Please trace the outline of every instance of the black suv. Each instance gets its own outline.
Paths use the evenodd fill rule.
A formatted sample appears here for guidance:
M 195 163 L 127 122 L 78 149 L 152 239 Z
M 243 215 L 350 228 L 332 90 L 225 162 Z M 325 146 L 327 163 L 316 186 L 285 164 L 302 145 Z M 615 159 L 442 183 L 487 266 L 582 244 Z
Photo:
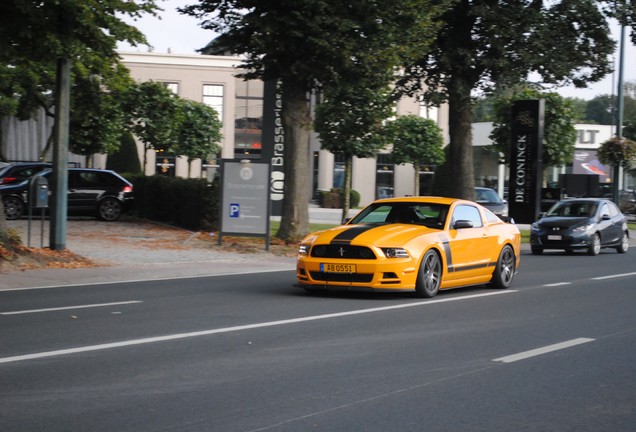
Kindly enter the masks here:
M 68 168 L 68 213 L 73 215 L 92 214 L 102 221 L 115 221 L 131 206 L 134 199 L 133 194 L 133 185 L 114 171 L 82 168 Z M 6 220 L 18 219 L 28 211 L 28 199 L 30 183 L 30 178 L 18 183 L 0 187 L 0 193 L 2 197 Z M 52 170 L 47 169 L 35 174 L 45 178 L 50 181 Z
M 52 166 L 51 163 L 41 162 L 12 162 L 0 166 L 0 186 L 20 183 L 24 180 L 29 178 L 39 172 Z

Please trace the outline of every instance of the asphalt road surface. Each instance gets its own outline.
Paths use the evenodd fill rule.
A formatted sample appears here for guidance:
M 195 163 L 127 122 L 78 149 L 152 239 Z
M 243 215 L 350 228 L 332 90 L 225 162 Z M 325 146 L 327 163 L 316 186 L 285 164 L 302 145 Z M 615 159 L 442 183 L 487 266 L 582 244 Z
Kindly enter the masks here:
M 511 289 L 502 291 L 478 287 L 443 292 L 434 299 L 423 300 L 404 295 L 337 294 L 311 297 L 295 287 L 293 271 L 0 292 L 0 431 L 383 431 L 540 431 L 615 432 L 636 430 L 636 270 L 634 250 L 622 255 L 606 249 L 597 257 L 546 252 L 543 256 L 523 255 L 521 268 Z

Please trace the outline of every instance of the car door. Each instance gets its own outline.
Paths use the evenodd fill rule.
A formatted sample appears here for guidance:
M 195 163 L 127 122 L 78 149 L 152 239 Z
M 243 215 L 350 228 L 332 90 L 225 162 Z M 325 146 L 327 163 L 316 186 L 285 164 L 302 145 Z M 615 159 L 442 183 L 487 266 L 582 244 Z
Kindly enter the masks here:
M 74 210 L 85 210 L 94 208 L 99 198 L 103 192 L 103 187 L 100 183 L 98 172 L 87 170 L 70 170 L 68 180 L 68 208 Z
M 603 203 L 599 210 L 599 222 L 598 222 L 602 245 L 609 245 L 618 243 L 622 237 L 622 230 L 623 222 L 619 210 L 611 203 Z
M 475 206 L 468 204 L 460 204 L 452 210 L 451 220 L 449 230 L 449 245 L 450 253 L 448 267 L 448 279 L 462 279 L 483 276 L 491 271 L 488 266 L 496 238 L 491 237 L 484 225 L 480 210 Z M 462 224 L 469 222 L 469 227 L 457 227 L 458 220 Z

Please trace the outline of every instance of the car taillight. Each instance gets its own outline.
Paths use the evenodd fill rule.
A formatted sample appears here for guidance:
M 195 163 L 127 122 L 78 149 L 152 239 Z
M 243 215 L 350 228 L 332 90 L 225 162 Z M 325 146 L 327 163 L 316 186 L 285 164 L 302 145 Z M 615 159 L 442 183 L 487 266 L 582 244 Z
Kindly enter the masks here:
M 132 186 L 124 186 L 122 190 L 122 192 L 127 193 L 132 192 L 133 190 Z
M 0 179 L 0 185 L 4 184 L 8 184 L 16 180 L 18 178 L 12 177 L 6 177 L 2 179 Z

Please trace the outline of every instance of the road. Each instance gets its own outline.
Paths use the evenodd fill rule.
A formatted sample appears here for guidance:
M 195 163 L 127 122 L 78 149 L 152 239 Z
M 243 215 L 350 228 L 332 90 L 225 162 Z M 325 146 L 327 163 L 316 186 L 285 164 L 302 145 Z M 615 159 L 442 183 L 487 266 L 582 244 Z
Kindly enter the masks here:
M 282 272 L 0 292 L 0 431 L 8 431 L 386 431 L 633 431 L 636 420 L 636 275 L 633 251 L 623 255 L 604 250 L 598 257 L 552 253 L 523 256 L 521 268 L 511 290 L 500 291 L 477 287 L 444 292 L 433 299 L 423 300 L 404 295 L 339 294 L 310 297 L 294 286 L 293 272 Z

